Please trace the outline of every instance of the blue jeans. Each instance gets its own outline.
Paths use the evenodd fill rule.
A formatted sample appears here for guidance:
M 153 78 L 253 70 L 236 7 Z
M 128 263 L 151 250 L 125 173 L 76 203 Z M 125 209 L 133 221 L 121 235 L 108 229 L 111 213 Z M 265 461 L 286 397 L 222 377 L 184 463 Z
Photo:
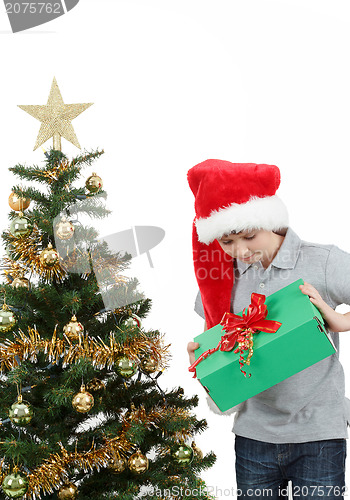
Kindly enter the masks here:
M 275 444 L 250 439 L 236 435 L 235 439 L 237 499 L 255 499 L 264 500 L 288 499 L 287 490 L 288 479 L 292 481 L 292 495 L 294 500 L 310 500 L 322 497 L 326 500 L 339 500 L 346 493 L 345 478 L 346 439 L 337 439 L 317 441 L 303 443 Z

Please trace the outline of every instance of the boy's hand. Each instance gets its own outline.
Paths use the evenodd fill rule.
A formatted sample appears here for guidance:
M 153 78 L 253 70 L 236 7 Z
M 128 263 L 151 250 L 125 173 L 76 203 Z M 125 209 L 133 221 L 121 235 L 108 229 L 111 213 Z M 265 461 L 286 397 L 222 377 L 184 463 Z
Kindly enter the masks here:
M 310 284 L 304 281 L 304 285 L 300 285 L 301 292 L 309 296 L 310 300 L 320 311 L 322 314 L 329 312 L 329 308 L 330 309 L 334 312 L 332 308 L 324 301 L 318 291 Z
M 328 326 L 331 331 L 336 332 L 346 331 L 350 328 L 349 316 L 339 313 L 335 311 L 324 301 L 319 293 L 310 283 L 304 282 L 304 285 L 300 285 L 299 287 L 302 292 L 303 293 L 309 296 L 310 300 L 320 311 L 322 316 L 326 321 Z
M 187 351 L 189 355 L 190 366 L 191 365 L 195 362 L 195 356 L 194 351 L 199 347 L 199 343 L 197 342 L 189 342 L 187 346 Z

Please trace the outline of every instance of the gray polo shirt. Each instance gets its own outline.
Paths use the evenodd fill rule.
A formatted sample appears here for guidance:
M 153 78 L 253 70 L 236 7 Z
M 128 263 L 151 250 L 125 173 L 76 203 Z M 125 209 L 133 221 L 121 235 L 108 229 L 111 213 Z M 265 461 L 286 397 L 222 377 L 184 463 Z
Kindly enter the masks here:
M 348 437 L 347 426 L 350 421 L 350 400 L 345 397 L 345 386 L 343 369 L 339 359 L 339 332 L 329 332 L 338 352 L 234 407 L 235 414 L 233 430 L 235 434 L 257 440 L 275 443 L 294 443 Z M 265 270 L 260 262 L 252 264 L 236 261 L 235 274 L 235 283 L 232 293 L 232 312 L 238 313 L 250 304 L 251 292 L 257 292 L 268 296 L 300 278 L 314 286 L 325 301 L 333 308 L 343 303 L 350 304 L 350 255 L 333 245 L 314 244 L 301 240 L 292 229 L 288 228 L 281 246 L 270 266 Z M 204 318 L 203 307 L 198 293 L 194 310 Z

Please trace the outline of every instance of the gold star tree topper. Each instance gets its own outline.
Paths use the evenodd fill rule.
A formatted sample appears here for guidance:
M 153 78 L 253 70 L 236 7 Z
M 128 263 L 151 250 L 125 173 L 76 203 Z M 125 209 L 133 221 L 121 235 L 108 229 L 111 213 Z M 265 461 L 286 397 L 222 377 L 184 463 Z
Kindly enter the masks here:
M 77 138 L 73 127 L 71 121 L 94 103 L 65 104 L 61 95 L 56 79 L 54 78 L 52 84 L 48 100 L 46 105 L 19 105 L 19 107 L 41 122 L 41 126 L 38 135 L 34 149 L 35 150 L 53 136 L 53 150 L 61 150 L 61 137 L 63 137 L 74 145 L 80 149 L 80 145 Z

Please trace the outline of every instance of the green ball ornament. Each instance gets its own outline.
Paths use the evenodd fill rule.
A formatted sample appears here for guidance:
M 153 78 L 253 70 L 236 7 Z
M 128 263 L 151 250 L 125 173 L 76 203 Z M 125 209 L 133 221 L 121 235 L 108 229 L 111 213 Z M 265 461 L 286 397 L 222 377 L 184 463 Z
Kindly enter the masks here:
M 12 423 L 18 426 L 25 426 L 30 423 L 32 419 L 34 414 L 33 407 L 27 402 L 22 400 L 22 395 L 19 395 L 17 402 L 14 403 L 9 410 L 9 417 Z
M 183 443 L 181 443 L 174 448 L 171 454 L 171 455 L 173 459 L 178 465 L 183 466 L 189 465 L 192 461 L 194 456 L 194 452 L 191 446 L 188 446 Z
M 16 318 L 14 314 L 8 307 L 6 304 L 3 304 L 2 308 L 0 311 L 0 333 L 4 333 L 8 332 L 13 329 L 17 322 Z
M 126 356 L 125 355 L 121 355 L 116 358 L 115 363 L 115 369 L 117 373 L 121 376 L 125 378 L 129 378 L 136 373 L 138 367 L 137 363 L 130 359 Z
M 8 497 L 13 498 L 20 498 L 24 496 L 27 491 L 29 486 L 29 481 L 25 474 L 18 472 L 16 469 L 12 474 L 6 475 L 1 485 L 4 492 Z
M 11 234 L 17 238 L 21 238 L 27 236 L 32 232 L 33 228 L 30 220 L 22 215 L 19 216 L 13 219 L 10 225 L 10 230 Z

